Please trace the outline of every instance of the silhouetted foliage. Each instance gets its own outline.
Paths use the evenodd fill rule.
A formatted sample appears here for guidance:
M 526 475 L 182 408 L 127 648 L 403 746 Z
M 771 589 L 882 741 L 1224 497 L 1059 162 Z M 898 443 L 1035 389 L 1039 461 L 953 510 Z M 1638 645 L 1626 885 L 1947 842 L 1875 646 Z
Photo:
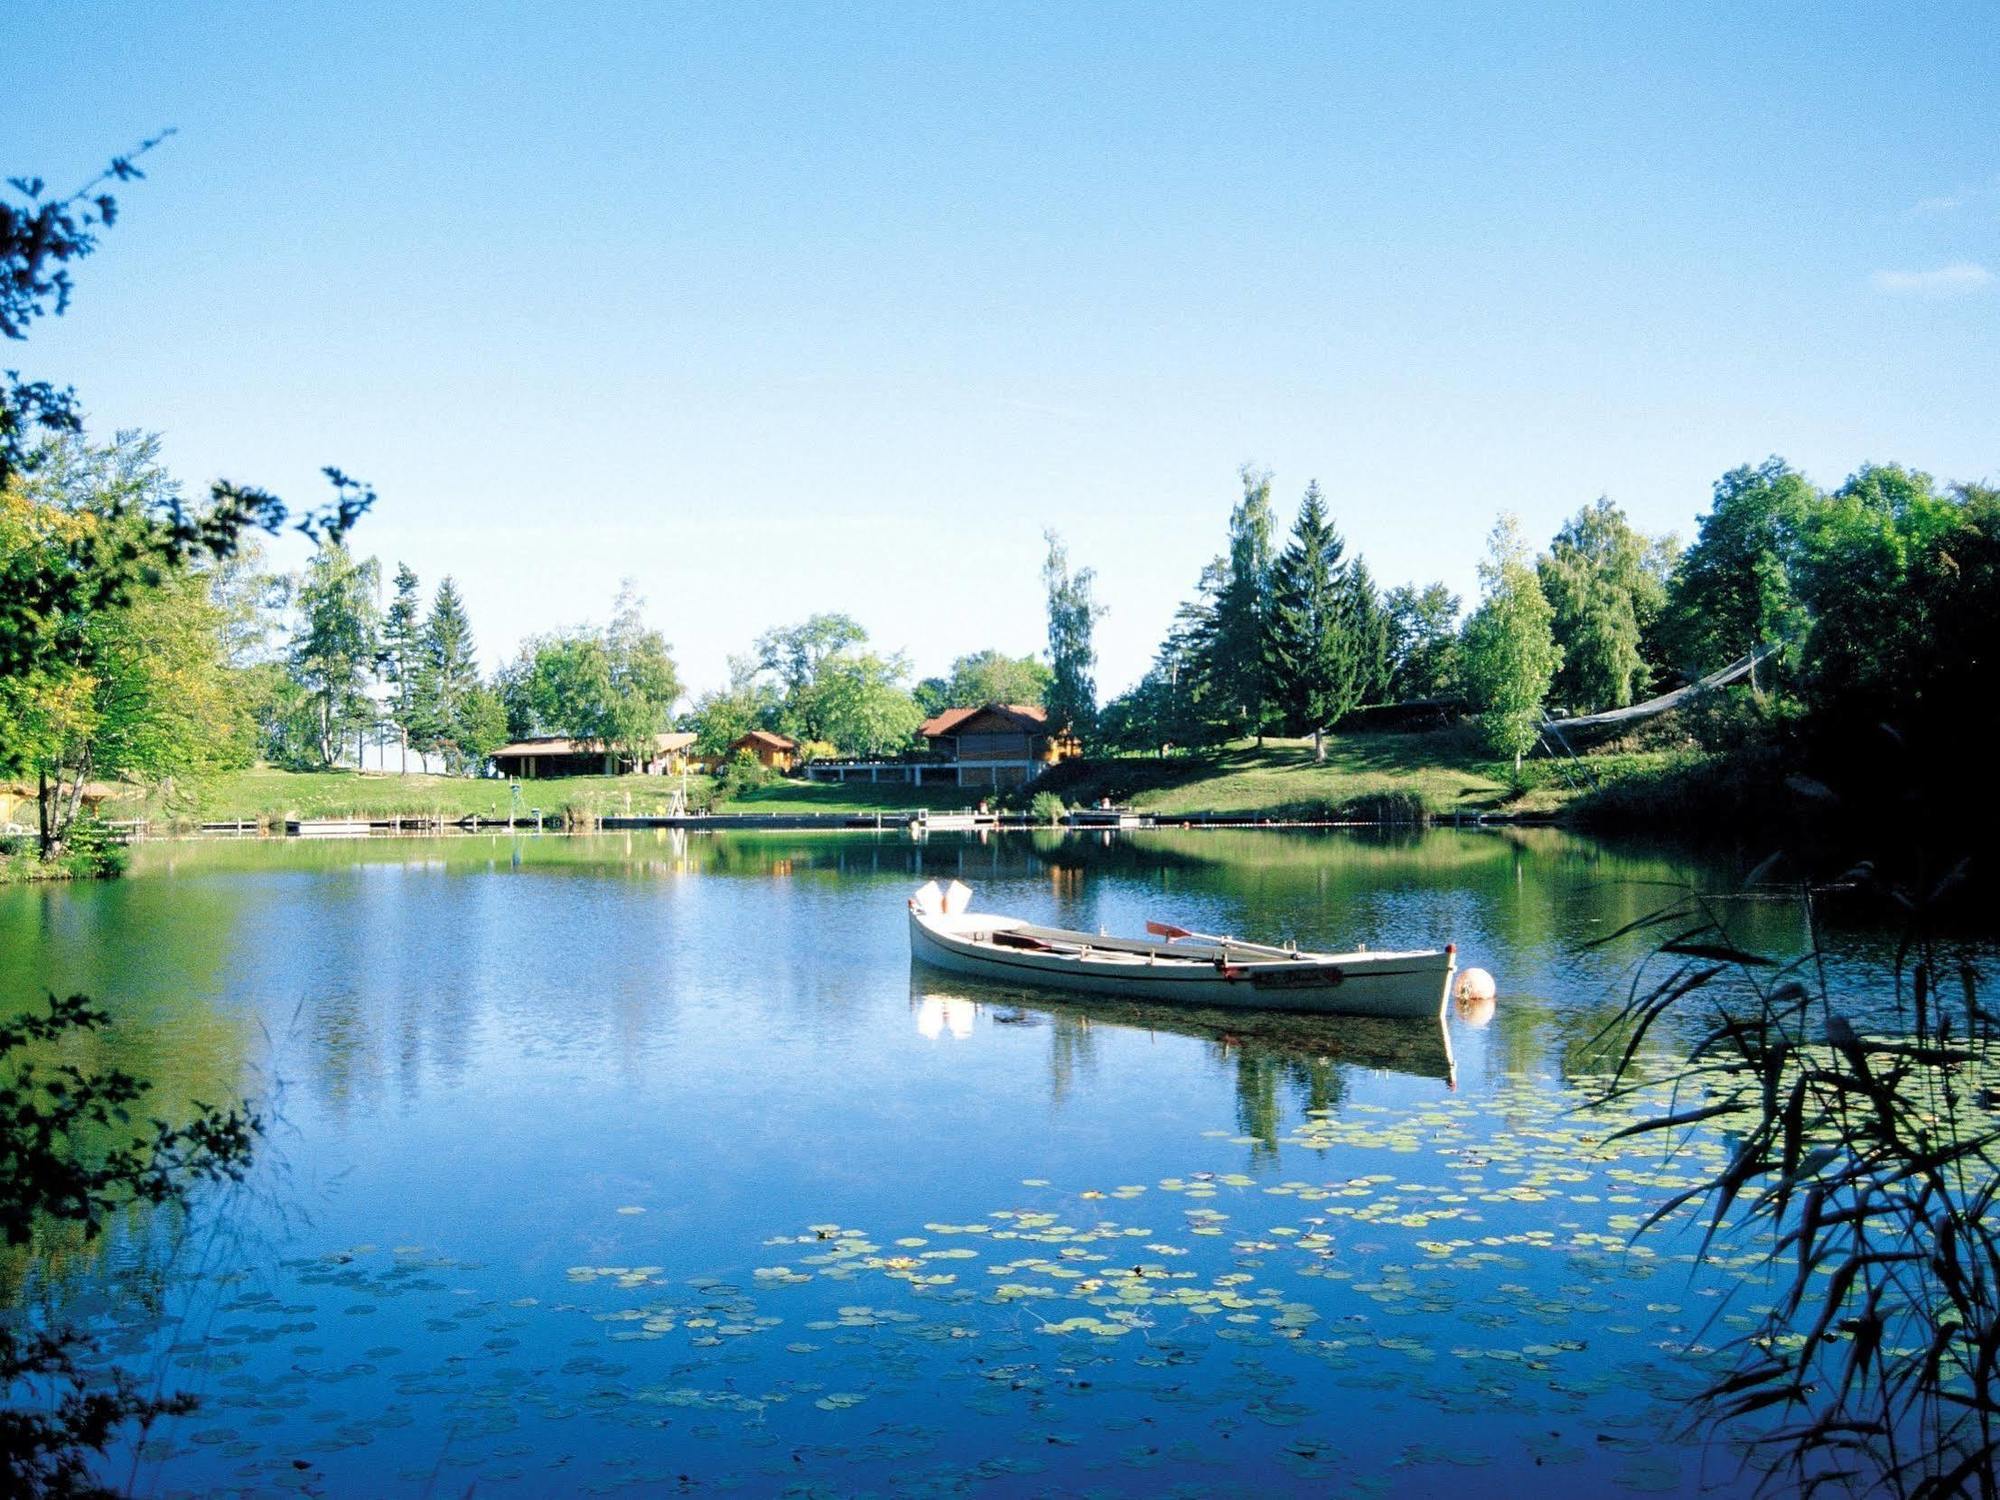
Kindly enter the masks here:
M 1671 1071 L 1674 1105 L 1617 1133 L 1671 1135 L 1699 1125 L 1725 1132 L 1725 1164 L 1656 1208 L 1646 1229 L 1693 1209 L 1706 1226 L 1701 1254 L 1748 1233 L 1765 1236 L 1777 1293 L 1773 1309 L 1734 1344 L 1735 1366 L 1699 1394 L 1700 1416 L 1744 1439 L 1774 1488 L 1927 1496 L 2000 1493 L 2000 1139 L 1992 1080 L 1995 1017 L 1980 1004 L 1978 969 L 1934 938 L 1928 918 L 1964 875 L 1963 866 L 1924 888 L 1884 887 L 1867 865 L 1850 872 L 1851 883 L 1877 889 L 1910 923 L 1895 960 L 1893 1031 L 1877 1033 L 1828 976 L 1816 938 L 1802 956 L 1783 963 L 1738 944 L 1722 903 L 1695 894 L 1628 927 L 1669 932 L 1656 951 L 1666 970 L 1644 969 L 1607 1038 L 1617 1045 L 1612 1100 L 1652 1084 L 1643 1043 L 1676 1021 L 1697 1040 Z M 1776 863 L 1768 860 L 1747 882 L 1753 887 Z M 1814 898 L 1800 892 L 1810 922 Z
M 46 1007 L 0 1022 L 0 1230 L 11 1248 L 29 1247 L 54 1226 L 95 1239 L 114 1215 L 134 1204 L 181 1205 L 201 1182 L 242 1180 L 261 1124 L 259 1117 L 242 1106 L 226 1110 L 198 1104 L 195 1118 L 177 1126 L 155 1119 L 136 1127 L 132 1114 L 149 1085 L 121 1069 L 90 1070 L 73 1063 L 48 1060 L 67 1039 L 105 1026 L 108 1016 L 82 995 L 48 996 Z M 84 1369 L 88 1338 L 73 1327 L 34 1327 L 14 1315 L 0 1321 L 0 1494 L 28 1497 L 97 1497 L 116 1493 L 95 1481 L 89 1463 L 122 1429 L 193 1410 L 192 1396 L 148 1392 L 127 1372 Z

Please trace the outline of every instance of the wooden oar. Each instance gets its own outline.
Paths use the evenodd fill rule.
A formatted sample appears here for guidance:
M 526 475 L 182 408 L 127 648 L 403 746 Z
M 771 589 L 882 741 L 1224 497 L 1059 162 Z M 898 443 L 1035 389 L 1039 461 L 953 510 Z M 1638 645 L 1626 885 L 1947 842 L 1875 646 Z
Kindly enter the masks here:
M 1171 942 L 1182 939 L 1189 939 L 1212 944 L 1224 948 L 1236 948 L 1268 953 L 1289 958 L 1297 956 L 1297 950 L 1197 932 L 1174 925 L 1148 920 L 1144 927 L 1150 935 L 1162 937 Z

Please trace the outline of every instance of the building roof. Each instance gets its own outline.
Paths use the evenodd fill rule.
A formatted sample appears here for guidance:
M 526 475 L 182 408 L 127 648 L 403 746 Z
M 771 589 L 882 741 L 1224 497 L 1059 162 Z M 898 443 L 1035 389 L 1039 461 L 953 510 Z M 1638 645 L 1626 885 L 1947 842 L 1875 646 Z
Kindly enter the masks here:
M 493 758 L 551 755 L 603 754 L 605 748 L 601 741 L 560 736 L 537 736 L 509 743 L 491 752 Z M 663 754 L 687 750 L 693 743 L 696 735 L 686 732 L 664 732 L 655 736 L 656 749 Z
M 797 749 L 796 742 L 782 735 L 759 729 L 753 729 L 731 742 L 730 749 L 752 745 L 760 745 L 771 749 L 789 751 Z
M 918 732 L 929 739 L 958 732 L 960 726 L 976 716 L 990 714 L 1008 721 L 1012 727 L 1030 733 L 1046 733 L 1048 729 L 1046 710 L 1036 705 L 1004 704 L 995 702 L 977 706 L 948 708 L 922 724 Z

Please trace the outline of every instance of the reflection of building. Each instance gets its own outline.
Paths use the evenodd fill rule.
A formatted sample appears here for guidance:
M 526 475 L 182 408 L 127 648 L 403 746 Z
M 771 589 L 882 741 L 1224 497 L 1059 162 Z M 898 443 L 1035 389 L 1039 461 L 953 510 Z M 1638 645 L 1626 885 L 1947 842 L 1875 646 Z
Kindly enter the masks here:
M 972 1036 L 977 1010 L 971 1001 L 956 997 L 924 995 L 918 1003 L 916 1027 L 926 1039 L 937 1040 L 948 1030 L 953 1038 L 962 1039 Z
M 635 764 L 632 757 L 611 749 L 601 741 L 552 736 L 533 737 L 505 745 L 490 757 L 500 774 L 525 779 L 586 775 L 611 775 L 635 772 L 650 775 L 677 774 L 687 768 L 688 751 L 696 738 L 692 733 L 672 732 L 655 735 L 653 752 L 643 763 Z

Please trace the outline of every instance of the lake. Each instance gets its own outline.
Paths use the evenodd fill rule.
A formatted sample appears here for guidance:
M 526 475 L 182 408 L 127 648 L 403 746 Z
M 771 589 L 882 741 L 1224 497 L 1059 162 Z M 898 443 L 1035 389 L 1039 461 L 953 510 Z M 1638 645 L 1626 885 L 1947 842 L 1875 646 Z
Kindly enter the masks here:
M 270 1120 L 254 1173 L 180 1234 L 134 1222 L 43 1290 L 110 1321 L 117 1356 L 202 1395 L 202 1410 L 121 1459 L 147 1494 L 526 1495 L 577 1493 L 1188 1494 L 1738 1493 L 1749 1485 L 1732 1452 L 1683 1439 L 1681 1398 L 1766 1298 L 1754 1248 L 1696 1269 L 1686 1236 L 1630 1237 L 1640 1217 L 1719 1149 L 1700 1139 L 1669 1163 L 1653 1147 L 1597 1145 L 1624 1118 L 1583 1111 L 1596 1036 L 1623 996 L 1646 936 L 1590 945 L 1689 886 L 1730 892 L 1741 870 L 1534 829 L 1387 835 L 1205 830 L 1076 835 L 635 834 L 145 844 L 122 882 L 0 890 L 0 965 L 19 1001 L 48 988 L 91 992 L 120 1020 L 102 1054 L 157 1080 L 160 1103 L 256 1096 Z M 1148 918 L 1315 947 L 1457 945 L 1500 981 L 1491 1024 L 1419 1028 L 1323 1019 L 1202 1019 L 988 988 L 910 964 L 903 898 L 927 878 L 972 884 L 976 905 L 1075 928 L 1137 931 Z M 1806 928 L 1793 901 L 1732 903 L 1748 942 L 1797 952 Z M 1864 985 L 1892 951 L 1886 933 L 1835 931 L 1834 982 Z M 120 1300 L 135 1273 L 167 1287 L 158 1317 Z

